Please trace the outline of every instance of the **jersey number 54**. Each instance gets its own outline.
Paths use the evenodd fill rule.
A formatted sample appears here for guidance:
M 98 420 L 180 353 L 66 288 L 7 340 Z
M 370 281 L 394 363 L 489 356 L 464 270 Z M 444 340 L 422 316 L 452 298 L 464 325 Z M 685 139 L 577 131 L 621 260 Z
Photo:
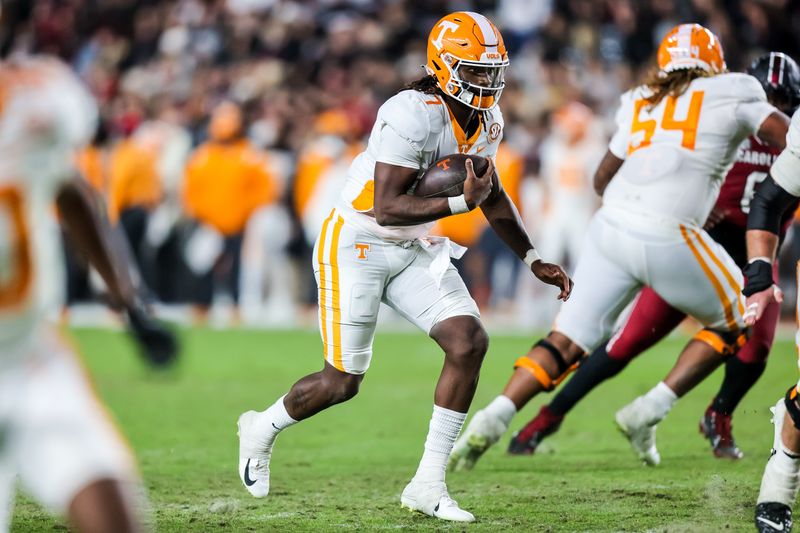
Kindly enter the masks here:
M 656 119 L 652 118 L 641 120 L 640 115 L 642 109 L 650 104 L 646 99 L 639 99 L 634 102 L 634 110 L 631 128 L 631 138 L 636 139 L 642 138 L 636 145 L 632 139 L 628 147 L 628 154 L 651 144 L 652 139 L 659 127 L 663 130 L 675 130 L 682 131 L 681 146 L 690 150 L 694 150 L 698 125 L 705 91 L 693 91 L 690 95 L 690 101 L 686 119 L 680 120 L 675 119 L 675 111 L 677 98 L 673 96 L 667 96 L 660 126 Z

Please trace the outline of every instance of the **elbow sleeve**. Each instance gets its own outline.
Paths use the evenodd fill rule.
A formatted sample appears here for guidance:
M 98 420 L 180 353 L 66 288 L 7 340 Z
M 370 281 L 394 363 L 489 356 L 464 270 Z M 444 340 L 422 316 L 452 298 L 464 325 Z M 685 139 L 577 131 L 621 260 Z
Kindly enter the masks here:
M 751 202 L 747 225 L 747 230 L 759 230 L 768 231 L 777 235 L 780 231 L 783 215 L 787 208 L 794 203 L 797 199 L 775 182 L 771 176 L 767 177 L 758 188 Z

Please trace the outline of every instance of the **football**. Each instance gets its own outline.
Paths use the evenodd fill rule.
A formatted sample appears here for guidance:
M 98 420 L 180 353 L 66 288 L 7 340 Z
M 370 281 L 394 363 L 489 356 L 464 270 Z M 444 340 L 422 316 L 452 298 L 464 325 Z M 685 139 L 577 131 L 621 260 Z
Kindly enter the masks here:
M 488 160 L 482 156 L 461 154 L 453 154 L 441 158 L 431 165 L 417 182 L 413 192 L 415 196 L 428 198 L 433 197 L 451 197 L 460 195 L 463 191 L 463 183 L 466 178 L 466 172 L 465 163 L 468 158 L 472 159 L 475 174 L 480 177 L 486 170 L 488 166 Z

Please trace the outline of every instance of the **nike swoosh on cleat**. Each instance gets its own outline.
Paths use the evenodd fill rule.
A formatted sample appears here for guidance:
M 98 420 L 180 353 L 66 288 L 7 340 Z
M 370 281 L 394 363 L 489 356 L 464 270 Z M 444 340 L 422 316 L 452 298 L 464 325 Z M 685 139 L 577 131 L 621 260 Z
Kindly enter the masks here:
M 272 426 L 277 430 L 280 431 L 280 428 L 277 427 L 274 422 L 272 422 Z
M 784 529 L 784 524 L 779 524 L 777 523 L 762 517 L 757 517 L 757 520 L 762 522 L 772 527 L 778 531 L 783 531 Z
M 244 482 L 247 487 L 251 486 L 255 484 L 257 480 L 252 480 L 249 475 L 249 471 L 250 459 L 248 458 L 244 471 Z
M 436 507 L 434 509 L 434 513 L 438 511 L 440 507 L 440 503 L 437 503 Z

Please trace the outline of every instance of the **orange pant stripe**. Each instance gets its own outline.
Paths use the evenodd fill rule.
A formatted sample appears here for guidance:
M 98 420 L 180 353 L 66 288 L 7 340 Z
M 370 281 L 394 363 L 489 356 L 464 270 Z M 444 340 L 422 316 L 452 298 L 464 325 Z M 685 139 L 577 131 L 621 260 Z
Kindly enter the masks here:
M 334 367 L 343 372 L 345 371 L 342 361 L 341 318 L 341 311 L 338 256 L 338 249 L 339 239 L 344 220 L 342 217 L 337 215 L 337 219 L 334 225 L 332 238 L 330 255 L 331 271 L 331 285 L 333 316 L 333 321 L 332 325 L 333 333 L 333 346 L 334 350 L 333 363 Z
M 703 258 L 699 251 L 692 242 L 685 226 L 681 225 L 680 228 L 682 236 L 706 275 L 711 282 L 723 306 L 726 319 L 726 323 L 729 330 L 733 330 L 737 329 L 737 325 L 733 315 L 732 304 L 728 299 L 722 286 L 707 263 Z
M 320 235 L 317 253 L 317 259 L 319 270 L 319 291 L 318 296 L 320 311 L 320 325 L 323 347 L 323 353 L 326 360 L 328 356 L 327 329 L 326 304 L 327 294 L 327 279 L 325 266 L 324 253 L 325 245 L 327 238 L 327 232 L 329 224 L 334 214 L 333 209 L 328 218 L 324 221 Z
M 741 292 L 742 288 L 733 276 L 718 257 L 714 254 L 699 232 L 692 230 L 698 241 L 708 255 L 720 270 L 723 274 L 727 282 L 733 293 L 737 295 Z M 744 307 L 740 298 L 735 298 L 740 315 L 744 315 Z

